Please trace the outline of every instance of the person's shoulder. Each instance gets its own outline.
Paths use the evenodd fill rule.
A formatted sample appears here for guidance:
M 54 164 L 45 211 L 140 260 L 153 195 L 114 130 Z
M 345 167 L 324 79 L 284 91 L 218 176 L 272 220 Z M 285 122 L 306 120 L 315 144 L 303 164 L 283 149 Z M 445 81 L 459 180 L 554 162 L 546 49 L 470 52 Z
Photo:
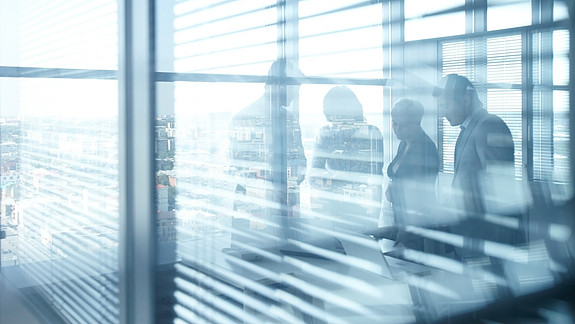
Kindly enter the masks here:
M 427 133 L 423 132 L 423 141 L 424 145 L 428 146 L 429 147 L 434 147 L 432 148 L 437 149 L 437 147 L 435 143 L 430 137 Z
M 376 126 L 369 124 L 368 125 L 368 130 L 372 136 L 373 137 L 383 137 L 381 132 L 379 128 Z
M 495 114 L 491 113 L 486 113 L 485 115 L 480 122 L 482 127 L 488 130 L 493 131 L 503 131 L 508 132 L 509 130 L 508 126 L 504 120 L 502 118 Z
M 434 141 L 430 138 L 428 134 L 422 130 L 414 144 L 416 148 L 415 150 L 422 154 L 428 155 L 432 155 L 433 157 L 438 156 L 437 147 Z

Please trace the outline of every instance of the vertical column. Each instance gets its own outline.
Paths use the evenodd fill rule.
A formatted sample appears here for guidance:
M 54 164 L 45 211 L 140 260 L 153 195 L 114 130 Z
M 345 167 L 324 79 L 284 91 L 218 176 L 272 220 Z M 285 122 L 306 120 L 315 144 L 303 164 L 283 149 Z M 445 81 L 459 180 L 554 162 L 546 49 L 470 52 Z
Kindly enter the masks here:
M 287 106 L 286 88 L 286 23 L 285 8 L 286 4 L 285 0 L 279 0 L 277 3 L 277 29 L 278 35 L 277 42 L 278 46 L 277 63 L 277 67 L 271 71 L 273 76 L 273 81 L 270 101 L 271 105 L 271 110 L 270 114 L 271 118 L 272 140 L 272 180 L 274 192 L 273 195 L 273 203 L 277 204 L 277 208 L 272 208 L 273 217 L 281 216 L 284 217 L 282 226 L 288 226 L 285 222 L 285 217 L 287 217 L 287 161 L 286 157 L 287 147 L 286 135 L 287 131 L 286 112 L 281 108 Z
M 120 266 L 120 323 L 146 324 L 154 322 L 154 288 L 153 276 L 155 268 L 155 223 L 153 127 L 155 90 L 153 77 L 154 69 L 154 11 L 153 0 L 121 0 L 119 4 L 119 70 L 118 79 L 119 83 L 120 157 Z
M 391 125 L 391 109 L 394 102 L 398 99 L 404 96 L 404 72 L 403 68 L 404 64 L 404 24 L 405 20 L 404 5 L 404 0 L 399 1 L 394 1 L 382 2 L 382 14 L 383 20 L 382 24 L 383 34 L 383 41 L 382 48 L 384 57 L 383 64 L 383 77 L 387 85 L 382 87 L 384 102 L 383 112 L 384 134 L 384 138 L 388 139 L 384 147 L 384 161 L 390 161 L 394 155 L 393 131 Z M 396 85 L 394 91 L 388 84 Z M 387 82 L 393 80 L 392 82 Z

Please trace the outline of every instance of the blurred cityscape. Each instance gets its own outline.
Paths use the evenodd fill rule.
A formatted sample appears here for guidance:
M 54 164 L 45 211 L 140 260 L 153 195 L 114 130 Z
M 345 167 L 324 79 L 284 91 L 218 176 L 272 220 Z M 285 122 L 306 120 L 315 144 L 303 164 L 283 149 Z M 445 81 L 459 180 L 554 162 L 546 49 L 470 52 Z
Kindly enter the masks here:
M 67 257 L 104 254 L 108 257 L 114 254 L 118 243 L 119 187 L 118 133 L 117 124 L 112 121 L 68 121 L 64 124 L 50 120 L 23 120 L 3 118 L 0 122 L 1 185 L 1 224 L 6 236 L 1 242 L 1 266 L 6 267 Z M 157 242 L 174 242 L 178 237 L 176 227 L 183 220 L 176 220 L 175 210 L 176 178 L 173 172 L 175 152 L 175 129 L 173 116 L 160 116 L 156 122 L 156 187 L 158 215 L 157 220 Z M 183 221 L 184 228 L 194 226 L 192 220 Z

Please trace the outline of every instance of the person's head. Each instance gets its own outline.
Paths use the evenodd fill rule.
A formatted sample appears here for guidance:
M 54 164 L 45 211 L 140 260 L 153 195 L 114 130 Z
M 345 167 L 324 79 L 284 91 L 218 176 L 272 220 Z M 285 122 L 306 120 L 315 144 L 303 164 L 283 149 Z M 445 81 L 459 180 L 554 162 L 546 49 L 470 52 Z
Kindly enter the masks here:
M 290 105 L 293 100 L 297 95 L 301 82 L 298 80 L 286 80 L 286 78 L 300 78 L 305 76 L 292 62 L 284 59 L 274 61 L 269 69 L 265 85 L 266 91 L 273 92 L 273 89 L 279 89 L 278 85 L 281 86 L 285 85 L 286 89 L 286 106 Z
M 421 128 L 421 122 L 424 112 L 424 107 L 420 102 L 412 99 L 402 98 L 395 103 L 391 111 L 392 123 L 392 127 L 396 136 L 400 140 L 405 140 L 409 141 Z
M 455 74 L 448 74 L 442 78 L 434 90 L 433 95 L 436 99 L 439 111 L 439 113 L 447 119 L 453 127 L 454 126 L 461 125 L 470 114 L 477 108 L 481 107 L 481 103 L 478 97 L 477 92 L 473 84 L 465 77 Z
M 329 90 L 325 96 L 323 102 L 323 110 L 327 120 L 329 121 L 346 120 L 351 120 L 364 121 L 362 105 L 352 90 L 344 86 L 336 86 Z

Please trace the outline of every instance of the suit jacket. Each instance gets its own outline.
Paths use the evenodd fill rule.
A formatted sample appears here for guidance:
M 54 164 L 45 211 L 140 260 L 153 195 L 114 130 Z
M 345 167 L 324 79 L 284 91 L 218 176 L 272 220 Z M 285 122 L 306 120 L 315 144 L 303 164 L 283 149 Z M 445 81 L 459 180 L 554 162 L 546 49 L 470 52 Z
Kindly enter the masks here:
M 461 209 L 463 220 L 452 227 L 452 231 L 467 238 L 465 249 L 455 249 L 461 257 L 476 255 L 478 251 L 469 251 L 480 249 L 485 240 L 511 244 L 516 241 L 516 234 L 510 230 L 485 221 L 484 217 L 488 207 L 485 198 L 489 193 L 490 188 L 488 178 L 491 173 L 503 170 L 509 174 L 499 174 L 510 179 L 514 179 L 514 146 L 511 133 L 505 122 L 499 117 L 489 113 L 483 109 L 479 109 L 472 114 L 470 122 L 460 133 L 455 148 L 455 169 L 453 183 L 453 192 L 457 205 Z
M 407 142 L 401 141 L 396 155 L 387 168 L 387 174 L 391 181 L 389 191 L 395 218 L 395 222 L 399 224 L 420 224 L 425 220 L 412 212 L 419 213 L 424 213 L 429 205 L 435 203 L 435 185 L 439 169 L 439 158 L 436 146 L 429 136 L 422 130 L 419 131 L 415 139 L 407 151 Z M 413 216 L 409 220 L 407 212 Z M 396 171 L 394 173 L 394 168 L 397 163 Z

